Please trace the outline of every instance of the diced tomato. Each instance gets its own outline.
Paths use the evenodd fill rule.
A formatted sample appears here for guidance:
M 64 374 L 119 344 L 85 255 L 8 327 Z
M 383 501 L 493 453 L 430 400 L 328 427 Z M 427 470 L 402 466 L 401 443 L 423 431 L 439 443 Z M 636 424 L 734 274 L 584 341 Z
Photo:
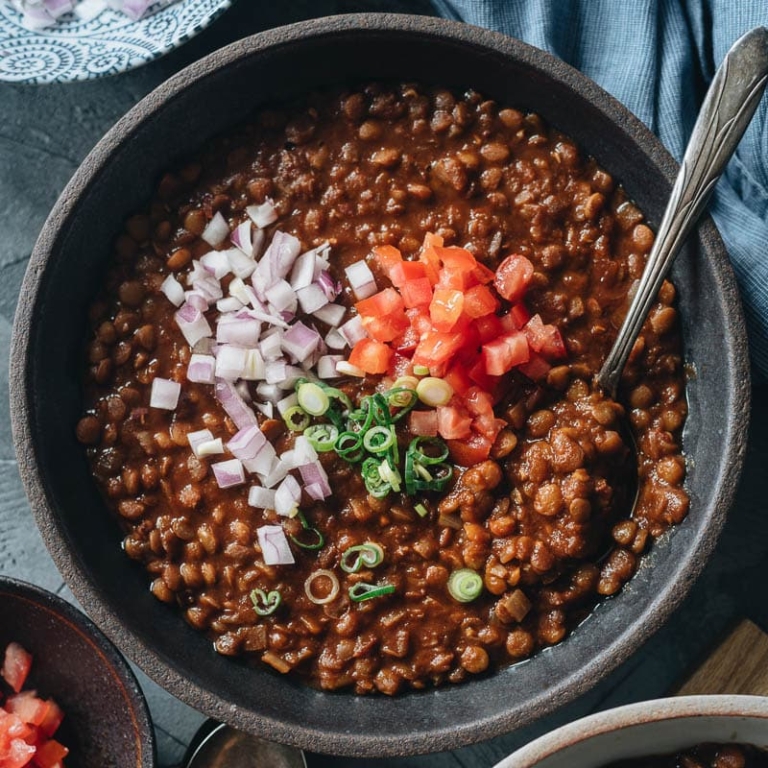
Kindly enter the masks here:
M 437 408 L 438 428 L 438 432 L 444 439 L 449 440 L 464 439 L 470 437 L 471 433 L 472 418 L 462 409 L 452 406 L 442 406 Z
M 488 315 L 476 319 L 473 324 L 474 327 L 478 333 L 480 342 L 482 344 L 494 339 L 503 333 L 504 329 L 500 318 L 495 315 Z
M 472 273 L 473 276 L 478 283 L 485 284 L 492 282 L 495 277 L 495 272 L 478 261 Z
M 512 254 L 503 261 L 497 269 L 494 282 L 498 293 L 504 298 L 511 302 L 516 302 L 522 297 L 529 284 L 534 272 L 533 264 L 524 256 L 517 254 Z
M 389 277 L 393 267 L 403 261 L 402 256 L 399 250 L 393 246 L 389 245 L 383 245 L 372 249 L 381 270 Z
M 418 411 L 412 410 L 409 415 L 409 430 L 413 435 L 424 436 L 437 436 L 438 432 L 438 415 L 436 410 Z
M 439 279 L 441 266 L 439 257 L 434 246 L 425 247 L 418 259 L 424 264 L 426 275 L 432 285 L 436 285 Z
M 477 386 L 473 386 L 465 393 L 464 398 L 467 407 L 470 413 L 474 416 L 482 416 L 493 415 L 493 400 L 490 394 L 486 391 Z
M 530 358 L 528 362 L 519 366 L 518 370 L 530 379 L 537 382 L 545 378 L 552 366 L 540 355 L 535 352 L 531 352 Z
M 561 335 L 558 328 L 554 325 L 550 324 L 544 324 L 538 313 L 529 320 L 524 329 L 530 346 L 535 352 L 539 352 L 551 359 L 557 359 L 564 356 L 566 352 L 565 346 Z
M 393 265 L 390 271 L 390 278 L 394 286 L 401 289 L 410 281 L 422 278 L 426 278 L 426 271 L 425 266 L 422 262 L 403 260 Z
M 514 323 L 517 330 L 522 329 L 530 319 L 531 315 L 526 306 L 522 302 L 518 302 L 510 308 L 509 313 L 508 313 L 511 319 Z
M 423 308 L 414 308 L 406 311 L 406 315 L 408 318 L 412 329 L 415 331 L 419 338 L 424 335 L 432 331 L 432 323 L 428 311 Z
M 49 738 L 55 734 L 64 719 L 64 712 L 53 699 L 48 699 L 46 703 L 48 704 L 48 709 L 45 717 L 39 727 L 40 732 L 45 736 Z
M 8 698 L 5 704 L 6 711 L 16 715 L 25 723 L 36 726 L 40 726 L 45 720 L 49 707 L 49 703 L 37 697 L 34 691 L 23 691 Z
M 486 372 L 490 375 L 499 376 L 506 373 L 516 366 L 528 362 L 530 354 L 527 338 L 523 331 L 515 331 L 499 337 L 494 340 L 483 345 L 482 350 L 482 357 Z
M 501 430 L 507 426 L 507 422 L 497 418 L 492 413 L 476 417 L 473 421 L 472 426 L 474 431 L 482 435 L 493 443 Z
M 444 238 L 436 234 L 427 232 L 425 235 L 422 248 L 424 250 L 435 247 L 442 247 L 444 244 Z
M 0 708 L 0 765 L 4 768 L 20 768 L 27 765 L 35 752 L 35 747 L 29 743 L 34 735 L 34 729 L 24 723 L 19 717 Z
M 356 344 L 349 357 L 349 363 L 358 367 L 367 373 L 374 374 L 382 374 L 387 372 L 394 353 L 392 349 L 384 343 L 370 339 L 363 339 Z
M 489 375 L 486 371 L 484 361 L 480 355 L 472 367 L 468 371 L 470 379 L 483 389 L 490 392 L 494 390 L 498 381 L 498 377 Z
M 463 397 L 473 384 L 472 383 L 466 370 L 463 366 L 453 365 L 447 372 L 443 378 L 452 388 L 455 394 Z
M 432 300 L 429 306 L 430 315 L 434 328 L 440 332 L 450 332 L 462 316 L 464 305 L 464 294 L 459 290 L 448 289 L 437 287 L 434 292 Z
M 483 461 L 488 458 L 492 445 L 491 441 L 485 437 L 474 432 L 467 440 L 448 440 L 448 445 L 452 461 L 459 466 L 470 467 Z
M 429 305 L 432 299 L 432 284 L 427 277 L 421 277 L 406 283 L 401 287 L 401 293 L 406 308 L 410 308 L 425 307 Z
M 470 318 L 474 319 L 490 315 L 495 313 L 499 307 L 499 303 L 491 291 L 485 285 L 477 285 L 468 289 L 464 297 L 464 312 Z
M 436 247 L 435 250 L 442 262 L 445 269 L 449 271 L 460 271 L 471 272 L 477 267 L 477 261 L 473 255 L 465 249 L 453 246 L 451 247 Z
M 407 317 L 403 314 L 394 313 L 377 317 L 371 316 L 365 316 L 361 317 L 362 325 L 369 336 L 375 340 L 382 342 L 389 342 L 399 338 L 406 332 L 409 326 Z
M 16 693 L 20 692 L 29 673 L 32 662 L 32 655 L 27 652 L 22 646 L 15 642 L 10 642 L 5 651 L 4 662 L 0 674 Z
M 33 765 L 39 768 L 54 768 L 62 762 L 65 757 L 69 754 L 69 749 L 57 741 L 52 739 L 45 742 L 38 747 L 33 759 Z
M 389 315 L 402 314 L 406 311 L 403 300 L 399 293 L 393 288 L 387 288 L 370 297 L 354 304 L 360 316 L 380 317 Z
M 413 361 L 415 365 L 425 365 L 431 368 L 450 360 L 463 345 L 463 335 L 456 333 L 428 332 L 421 340 L 414 354 Z
M 420 339 L 420 335 L 416 333 L 413 327 L 409 325 L 404 334 L 392 341 L 392 344 L 397 354 L 405 356 L 410 358 L 413 354 L 417 346 Z

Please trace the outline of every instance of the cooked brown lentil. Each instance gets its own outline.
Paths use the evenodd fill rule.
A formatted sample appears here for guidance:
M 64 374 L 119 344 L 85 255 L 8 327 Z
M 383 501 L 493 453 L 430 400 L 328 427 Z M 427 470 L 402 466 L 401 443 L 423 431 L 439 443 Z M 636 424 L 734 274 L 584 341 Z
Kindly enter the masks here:
M 210 634 L 220 654 L 250 654 L 283 673 L 294 671 L 321 688 L 393 694 L 403 689 L 464 680 L 561 641 L 603 595 L 615 594 L 633 574 L 647 543 L 684 518 L 688 508 L 679 433 L 687 413 L 674 287 L 666 282 L 624 373 L 623 395 L 628 411 L 593 392 L 589 383 L 615 336 L 633 282 L 639 277 L 653 238 L 640 213 L 605 171 L 538 116 L 499 106 L 475 92 L 371 85 L 363 89 L 315 96 L 291 106 L 262 110 L 251 125 L 211 143 L 197 159 L 163 176 L 152 204 L 129 220 L 118 238 L 102 294 L 92 305 L 84 415 L 75 431 L 89 454 L 95 479 L 126 529 L 125 552 L 146 565 L 157 599 L 181 606 L 190 624 Z M 260 555 L 255 529 L 280 517 L 247 506 L 247 486 L 220 490 L 205 460 L 195 458 L 185 440 L 189 431 L 207 428 L 224 437 L 237 431 L 207 386 L 185 382 L 190 351 L 173 320 L 174 308 L 158 290 L 170 271 L 183 279 L 194 260 L 211 249 L 199 236 L 217 210 L 234 222 L 244 219 L 244 208 L 273 196 L 280 218 L 274 226 L 297 236 L 307 248 L 329 241 L 336 275 L 383 243 L 413 255 L 429 231 L 468 249 L 492 269 L 512 251 L 526 255 L 537 269 L 526 302 L 548 323 L 557 323 L 568 347 L 568 361 L 550 370 L 545 387 L 512 373 L 498 415 L 508 420 L 488 460 L 463 472 L 444 498 L 429 499 L 429 516 L 421 518 L 407 496 L 379 500 L 367 495 L 359 474 L 331 453 L 321 454 L 335 493 L 326 502 L 304 502 L 306 518 L 325 535 L 325 546 L 317 552 L 295 551 L 296 566 L 265 566 Z M 380 543 L 387 556 L 378 570 L 346 575 L 337 565 L 345 548 L 371 540 Z M 343 586 L 337 599 L 321 607 L 310 602 L 303 588 L 307 576 L 321 567 L 334 570 Z M 460 604 L 445 589 L 451 571 L 467 567 L 481 573 L 486 590 L 475 602 Z M 175 412 L 148 408 L 150 384 L 157 375 L 185 383 Z M 396 586 L 395 594 L 352 604 L 346 590 L 355 583 L 376 578 Z M 634 427 L 639 448 L 638 503 L 629 520 L 635 475 L 619 425 L 626 416 Z M 255 588 L 281 591 L 283 606 L 270 617 L 258 617 L 248 595 Z M 292 441 L 280 422 L 264 421 L 261 426 L 281 451 Z M 350 395 L 374 384 L 346 383 Z M 298 533 L 298 521 L 286 521 L 287 532 Z

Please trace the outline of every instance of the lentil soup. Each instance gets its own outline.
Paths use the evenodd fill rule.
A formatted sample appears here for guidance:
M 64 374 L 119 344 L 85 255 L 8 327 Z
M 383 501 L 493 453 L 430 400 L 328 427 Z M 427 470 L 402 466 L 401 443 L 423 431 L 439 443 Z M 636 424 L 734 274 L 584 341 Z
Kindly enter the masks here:
M 665 281 L 631 356 L 622 381 L 622 407 L 593 391 L 591 382 L 612 342 L 654 238 L 642 215 L 607 172 L 538 116 L 498 105 L 474 92 L 376 84 L 360 89 L 318 94 L 288 106 L 261 110 L 250 125 L 210 143 L 197 158 L 164 175 L 149 208 L 125 222 L 101 294 L 91 306 L 83 418 L 76 427 L 100 489 L 125 528 L 124 552 L 146 566 L 156 598 L 179 606 L 191 625 L 210 634 L 218 653 L 257 658 L 283 673 L 294 672 L 320 688 L 388 693 L 461 680 L 522 659 L 563 639 L 602 597 L 618 593 L 653 540 L 684 519 L 688 509 L 680 435 L 687 411 L 674 286 Z M 233 438 L 242 431 L 218 388 L 221 380 L 191 374 L 192 355 L 212 351 L 184 333 L 176 308 L 200 278 L 230 292 L 210 296 L 193 321 L 218 323 L 235 292 L 231 270 L 216 278 L 216 254 L 233 244 L 245 224 L 250 253 L 287 236 L 328 260 L 329 288 L 346 321 L 362 313 L 364 283 L 352 279 L 364 263 L 380 295 L 405 296 L 408 279 L 396 287 L 381 255 L 388 245 L 408 262 L 422 259 L 429 243 L 465 249 L 488 275 L 498 322 L 525 311 L 517 326 L 504 325 L 505 352 L 512 333 L 530 334 L 534 321 L 563 341 L 563 349 L 527 348 L 524 362 L 496 376 L 486 370 L 463 381 L 467 357 L 480 355 L 480 340 L 467 334 L 452 369 L 428 364 L 430 378 L 450 381 L 453 396 L 486 388 L 493 403 L 493 440 L 474 431 L 448 440 L 450 481 L 408 494 L 390 476 L 384 496 L 339 450 L 319 450 L 315 458 L 328 480 L 329 495 L 313 492 L 304 473 L 296 504 L 287 515 L 253 503 L 252 488 L 259 480 L 215 463 L 231 464 Z M 296 454 L 299 432 L 267 403 L 275 387 L 289 397 L 299 382 L 265 381 L 256 376 L 226 383 L 247 407 L 277 455 Z M 416 373 L 414 350 L 395 338 L 386 347 L 386 371 L 367 375 L 356 364 L 331 377 L 335 397 L 357 405 Z M 303 323 L 323 336 L 321 354 L 338 328 L 307 309 L 303 301 L 276 321 Z M 524 298 L 506 292 L 498 276 L 511 257 L 531 265 Z M 397 422 L 396 445 L 404 453 L 420 435 L 412 416 Z M 266 564 L 266 529 L 278 529 L 285 562 Z M 637 471 L 618 424 L 627 416 L 639 447 Z M 452 588 L 459 572 L 480 576 L 470 596 Z M 285 370 L 295 368 L 300 352 L 294 349 Z M 205 430 L 206 452 L 192 443 Z M 304 361 L 314 374 L 317 355 Z

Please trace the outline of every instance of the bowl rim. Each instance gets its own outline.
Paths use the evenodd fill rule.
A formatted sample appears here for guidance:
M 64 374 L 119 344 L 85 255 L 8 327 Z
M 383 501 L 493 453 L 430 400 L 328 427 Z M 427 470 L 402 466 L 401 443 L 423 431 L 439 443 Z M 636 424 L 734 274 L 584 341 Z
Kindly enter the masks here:
M 43 475 L 37 462 L 33 434 L 34 395 L 25 385 L 33 360 L 26 342 L 33 320 L 44 269 L 77 206 L 79 198 L 110 161 L 110 156 L 145 123 L 150 121 L 189 86 L 254 55 L 282 47 L 352 32 L 385 35 L 413 35 L 442 40 L 507 56 L 563 82 L 593 104 L 635 142 L 665 176 L 671 187 L 678 165 L 645 125 L 597 84 L 551 54 L 503 34 L 449 20 L 403 14 L 362 13 L 312 19 L 262 32 L 235 42 L 186 67 L 146 96 L 112 127 L 90 152 L 61 194 L 42 229 L 25 274 L 14 324 L 11 349 L 10 385 L 12 426 L 22 479 L 44 541 L 74 594 L 106 634 L 152 678 L 173 694 L 206 714 L 270 739 L 318 752 L 364 756 L 404 755 L 453 749 L 516 729 L 578 697 L 623 662 L 657 630 L 687 594 L 715 546 L 734 496 L 746 449 L 746 432 L 750 403 L 749 371 L 745 326 L 734 275 L 721 240 L 709 217 L 698 227 L 699 240 L 717 257 L 717 280 L 735 309 L 722 321 L 735 342 L 726 348 L 727 367 L 734 385 L 734 410 L 728 423 L 732 439 L 724 441 L 723 468 L 712 494 L 710 523 L 689 553 L 688 569 L 677 582 L 648 602 L 643 615 L 654 615 L 655 622 L 642 621 L 631 636 L 625 631 L 606 652 L 598 653 L 573 674 L 533 697 L 523 713 L 504 711 L 457 725 L 447 723 L 393 737 L 387 734 L 340 731 L 331 734 L 304 724 L 288 726 L 273 716 L 252 712 L 190 681 L 117 619 L 70 545 L 67 529 L 54 514 Z
M 730 718 L 755 718 L 765 720 L 768 728 L 768 698 L 757 695 L 743 695 L 731 694 L 705 695 L 701 694 L 648 700 L 610 709 L 581 718 L 547 733 L 517 750 L 496 764 L 493 768 L 536 768 L 541 761 L 559 754 L 566 758 L 569 750 L 578 744 L 584 743 L 598 736 L 634 726 L 650 725 L 665 721 L 683 721 L 687 719 L 703 717 Z
M 86 641 L 114 675 L 130 705 L 130 712 L 137 744 L 140 750 L 139 761 L 135 768 L 152 768 L 156 763 L 156 744 L 153 724 L 148 705 L 141 687 L 133 671 L 124 657 L 112 642 L 91 619 L 74 605 L 58 595 L 32 583 L 9 576 L 0 576 L 0 602 L 6 596 L 24 600 L 52 614 L 66 624 Z

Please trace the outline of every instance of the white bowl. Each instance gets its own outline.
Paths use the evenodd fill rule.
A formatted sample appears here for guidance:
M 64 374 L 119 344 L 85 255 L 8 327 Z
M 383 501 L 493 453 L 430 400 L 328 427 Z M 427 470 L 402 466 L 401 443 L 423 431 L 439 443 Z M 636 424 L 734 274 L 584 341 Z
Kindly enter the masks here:
M 672 753 L 702 743 L 742 743 L 768 749 L 768 698 L 759 696 L 719 695 L 715 696 L 688 696 L 647 701 L 601 712 L 576 721 L 546 734 L 499 762 L 494 768 L 601 768 L 616 760 Z

